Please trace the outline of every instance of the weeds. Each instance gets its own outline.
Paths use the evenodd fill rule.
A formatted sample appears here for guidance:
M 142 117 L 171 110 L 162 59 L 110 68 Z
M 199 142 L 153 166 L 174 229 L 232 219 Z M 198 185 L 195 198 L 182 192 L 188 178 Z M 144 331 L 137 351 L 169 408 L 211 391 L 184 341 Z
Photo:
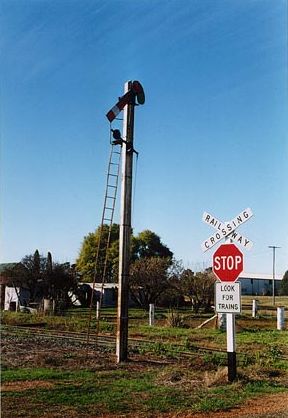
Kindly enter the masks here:
M 204 381 L 206 386 L 209 387 L 217 385 L 226 384 L 227 384 L 227 382 L 228 370 L 226 366 L 225 368 L 218 368 L 216 372 L 207 372 L 207 370 L 204 374 Z
M 214 366 L 218 366 L 225 365 L 227 361 L 225 353 L 209 353 L 203 355 L 203 359 L 205 364 L 211 364 Z
M 174 328 L 179 327 L 184 327 L 184 316 L 176 312 L 172 309 L 170 309 L 168 313 L 167 320 L 167 325 Z

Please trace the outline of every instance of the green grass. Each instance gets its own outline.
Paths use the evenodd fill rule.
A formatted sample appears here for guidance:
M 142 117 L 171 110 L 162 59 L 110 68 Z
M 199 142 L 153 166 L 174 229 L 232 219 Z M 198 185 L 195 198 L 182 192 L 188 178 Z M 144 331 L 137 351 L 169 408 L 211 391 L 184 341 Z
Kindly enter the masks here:
M 38 370 L 30 370 L 32 378 L 36 380 L 41 376 L 45 379 L 55 382 L 56 386 L 48 389 L 38 388 L 30 389 L 23 392 L 3 393 L 3 398 L 16 397 L 20 397 L 25 396 L 32 405 L 40 402 L 46 405 L 52 405 L 69 406 L 82 411 L 84 407 L 91 412 L 95 409 L 99 412 L 103 413 L 107 412 L 116 413 L 120 413 L 128 410 L 157 411 L 168 411 L 172 408 L 177 410 L 181 404 L 189 405 L 192 401 L 186 398 L 180 389 L 174 389 L 160 385 L 155 382 L 156 372 L 137 373 L 133 373 L 126 371 L 115 371 L 92 373 L 90 372 L 65 374 L 52 370 L 48 371 Z M 28 376 L 29 370 L 23 371 L 4 372 L 5 381 L 25 380 Z
M 241 299 L 242 304 L 250 304 L 252 307 L 252 300 L 254 299 L 258 300 L 260 309 L 261 309 L 261 306 L 266 306 L 268 307 L 273 306 L 273 300 L 272 296 L 242 296 Z M 287 308 L 288 308 L 288 296 L 275 296 L 275 306 L 283 306 Z
M 2 396 L 5 406 L 5 399 L 20 398 L 25 399 L 25 405 L 24 410 L 29 407 L 33 409 L 33 405 L 43 405 L 47 408 L 66 408 L 72 408 L 79 412 L 103 414 L 108 413 L 120 414 L 125 412 L 150 413 L 170 412 L 177 413 L 181 411 L 211 411 L 227 409 L 239 404 L 249 397 L 265 393 L 273 393 L 283 391 L 284 387 L 262 381 L 252 382 L 245 385 L 238 383 L 231 385 L 224 384 L 213 388 L 208 388 L 201 385 L 192 391 L 180 385 L 176 386 L 160 384 L 157 375 L 157 371 L 152 371 L 141 373 L 124 370 L 101 371 L 95 373 L 90 371 L 72 372 L 65 372 L 48 369 L 27 369 L 19 370 L 3 371 L 4 382 L 11 381 L 21 381 L 37 379 L 52 381 L 54 386 L 47 388 L 37 388 L 37 381 L 34 388 L 23 391 L 3 392 Z
M 240 385 L 236 383 L 232 385 L 226 385 L 211 389 L 206 391 L 206 396 L 201 397 L 198 403 L 194 406 L 195 410 L 204 411 L 211 411 L 222 410 L 237 406 L 247 399 L 255 396 L 261 394 L 268 394 L 282 392 L 285 388 L 265 382 L 258 381 L 256 382 L 252 382 L 245 385 Z
M 147 311 L 132 308 L 129 312 L 129 336 L 143 337 L 147 342 L 133 351 L 141 355 L 141 370 L 128 366 L 107 366 L 106 362 L 98 369 L 77 370 L 82 359 L 77 356 L 77 350 L 66 351 L 52 363 L 40 363 L 42 368 L 9 368 L 9 361 L 2 368 L 2 384 L 13 383 L 15 388 L 9 392 L 2 391 L 3 410 L 8 418 L 26 418 L 42 416 L 47 410 L 55 412 L 56 416 L 79 416 L 83 413 L 87 416 L 125 415 L 126 413 L 153 416 L 167 412 L 171 414 L 224 410 L 239 405 L 249 398 L 264 394 L 286 391 L 285 375 L 288 371 L 288 362 L 283 358 L 288 356 L 288 331 L 276 331 L 276 320 L 252 319 L 250 314 L 238 316 L 236 321 L 238 325 L 236 334 L 238 367 L 240 379 L 232 384 L 227 384 L 226 377 L 214 382 L 218 370 L 222 371 L 227 362 L 226 347 L 226 333 L 213 328 L 213 324 L 208 328 L 196 329 L 194 325 L 213 315 L 197 316 L 192 314 L 190 309 L 181 309 L 187 328 L 174 328 L 167 326 L 165 319 L 168 311 L 163 309 L 157 312 L 158 321 L 155 326 L 149 328 Z M 15 324 L 46 323 L 45 329 L 55 329 L 87 332 L 87 310 L 75 310 L 64 316 L 57 317 L 6 312 L 2 316 L 2 323 Z M 115 333 L 115 309 L 103 309 L 100 325 L 100 332 Z M 223 350 L 224 353 L 213 352 L 201 353 L 196 351 L 197 347 L 208 347 Z M 75 358 L 75 365 L 69 366 L 71 370 L 63 370 L 66 358 Z M 31 334 L 20 334 L 15 337 L 15 341 L 25 343 Z M 180 351 L 190 352 L 193 356 L 187 360 L 180 359 Z M 157 366 L 145 365 L 142 358 L 156 360 L 163 359 L 156 362 Z M 15 398 L 20 406 L 15 410 Z M 205 384 L 205 370 L 209 375 Z M 94 318 L 90 328 L 95 329 Z M 177 376 L 175 381 L 170 376 Z M 165 365 L 169 361 L 169 366 Z
M 93 372 L 84 370 L 78 371 L 59 371 L 54 369 L 44 368 L 18 368 L 14 369 L 8 369 L 2 371 L 1 376 L 2 383 L 9 382 L 17 381 L 50 380 L 67 380 L 75 378 L 86 379 L 93 376 Z

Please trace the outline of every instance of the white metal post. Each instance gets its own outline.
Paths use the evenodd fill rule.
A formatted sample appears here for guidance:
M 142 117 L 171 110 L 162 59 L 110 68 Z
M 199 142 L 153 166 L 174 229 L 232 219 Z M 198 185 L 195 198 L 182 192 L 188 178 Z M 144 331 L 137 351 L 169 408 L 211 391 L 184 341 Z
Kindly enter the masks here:
M 227 345 L 227 349 L 228 371 L 228 380 L 229 382 L 233 382 L 236 378 L 237 373 L 236 356 L 236 343 L 235 320 L 235 314 L 231 313 L 227 313 L 226 316 L 226 323 Z M 225 243 L 232 243 L 232 239 L 227 239 L 226 238 Z
M 235 380 L 237 372 L 236 369 L 236 348 L 235 327 L 235 314 L 231 313 L 227 313 L 226 315 L 227 331 L 227 344 L 228 366 L 228 380 L 231 382 Z
M 226 319 L 227 339 L 227 352 L 235 352 L 236 350 L 235 328 L 235 314 L 231 313 L 227 313 L 226 315 Z

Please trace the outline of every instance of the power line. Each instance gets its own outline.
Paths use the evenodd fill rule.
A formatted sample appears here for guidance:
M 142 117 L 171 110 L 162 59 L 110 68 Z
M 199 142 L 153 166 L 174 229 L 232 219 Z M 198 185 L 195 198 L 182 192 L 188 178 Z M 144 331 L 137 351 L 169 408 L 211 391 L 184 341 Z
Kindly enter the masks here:
M 273 302 L 273 306 L 275 306 L 275 255 L 276 249 L 282 248 L 278 246 L 268 246 L 269 249 L 270 247 L 273 251 L 273 256 L 272 269 L 273 273 L 272 286 L 272 292 Z

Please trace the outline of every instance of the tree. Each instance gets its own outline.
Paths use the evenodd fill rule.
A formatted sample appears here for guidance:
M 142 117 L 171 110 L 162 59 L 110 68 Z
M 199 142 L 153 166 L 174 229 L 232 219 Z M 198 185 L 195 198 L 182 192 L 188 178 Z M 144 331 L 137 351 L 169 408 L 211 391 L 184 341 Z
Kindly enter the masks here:
M 184 296 L 190 300 L 192 308 L 195 312 L 198 312 L 200 308 L 203 308 L 208 311 L 211 306 L 214 296 L 214 284 L 216 279 L 213 273 L 209 272 L 200 272 L 196 274 L 189 269 L 185 269 L 181 274 L 177 285 Z
M 284 275 L 281 282 L 280 289 L 280 295 L 287 296 L 288 294 L 288 270 L 287 270 Z
M 169 288 L 169 267 L 171 264 L 170 258 L 152 257 L 144 257 L 135 261 L 130 268 L 130 275 L 129 286 L 131 295 L 134 301 L 141 307 L 147 310 L 150 303 L 157 303 L 162 293 Z
M 22 275 L 23 281 L 26 285 L 30 292 L 30 297 L 34 302 L 38 298 L 43 297 L 44 287 L 44 278 L 46 270 L 46 259 L 44 256 L 40 255 L 37 249 L 34 254 L 26 255 L 21 261 L 21 265 L 25 268 L 19 273 Z
M 76 265 L 77 271 L 82 275 L 82 281 L 93 282 L 95 273 L 96 271 L 96 282 L 101 282 L 102 280 L 103 270 L 105 261 L 107 244 L 109 231 L 109 225 L 104 224 L 101 231 L 101 226 L 98 227 L 95 232 L 90 233 L 86 236 L 85 236 L 81 246 L 79 256 L 76 261 Z M 110 282 L 116 281 L 118 274 L 119 244 L 119 225 L 113 224 L 111 229 L 110 244 L 107 255 L 107 267 L 105 281 Z M 98 248 L 99 246 L 99 254 L 97 268 L 95 269 L 96 256 Z
M 44 298 L 63 299 L 67 298 L 67 291 L 75 289 L 77 282 L 75 268 L 68 263 L 61 264 L 52 262 L 52 256 L 49 252 L 47 257 L 40 255 L 37 249 L 34 254 L 26 255 L 19 264 L 18 262 L 13 268 L 5 270 L 4 275 L 8 277 L 14 287 L 23 287 L 29 290 L 30 294 L 30 302 L 37 302 L 44 297 Z
M 75 265 L 71 265 L 67 262 L 62 264 L 56 263 L 51 264 L 51 271 L 48 262 L 49 270 L 46 270 L 46 276 L 44 280 L 45 285 L 45 293 L 48 298 L 51 298 L 57 301 L 61 300 L 62 302 L 67 303 L 69 302 L 68 293 L 70 291 L 75 291 L 77 287 L 78 282 L 76 273 L 75 269 Z
M 96 282 L 102 282 L 103 271 L 105 259 L 109 229 L 109 225 L 103 225 L 102 232 L 100 225 L 94 233 L 90 233 L 84 237 L 81 247 L 78 259 L 76 261 L 77 270 L 82 276 L 82 281 L 87 282 L 93 282 L 96 270 Z M 144 258 L 151 257 L 158 257 L 172 260 L 173 254 L 161 241 L 160 237 L 152 231 L 147 230 L 140 233 L 135 237 L 132 236 L 131 243 L 131 262 Z M 110 244 L 107 254 L 107 266 L 104 282 L 118 282 L 119 248 L 119 225 L 113 224 L 111 229 Z M 95 271 L 95 259 L 100 241 L 98 264 Z
M 145 230 L 141 232 L 136 236 L 132 238 L 132 259 L 133 261 L 148 257 L 159 257 L 172 260 L 173 254 L 167 246 L 162 243 L 160 237 L 155 233 L 149 230 Z

